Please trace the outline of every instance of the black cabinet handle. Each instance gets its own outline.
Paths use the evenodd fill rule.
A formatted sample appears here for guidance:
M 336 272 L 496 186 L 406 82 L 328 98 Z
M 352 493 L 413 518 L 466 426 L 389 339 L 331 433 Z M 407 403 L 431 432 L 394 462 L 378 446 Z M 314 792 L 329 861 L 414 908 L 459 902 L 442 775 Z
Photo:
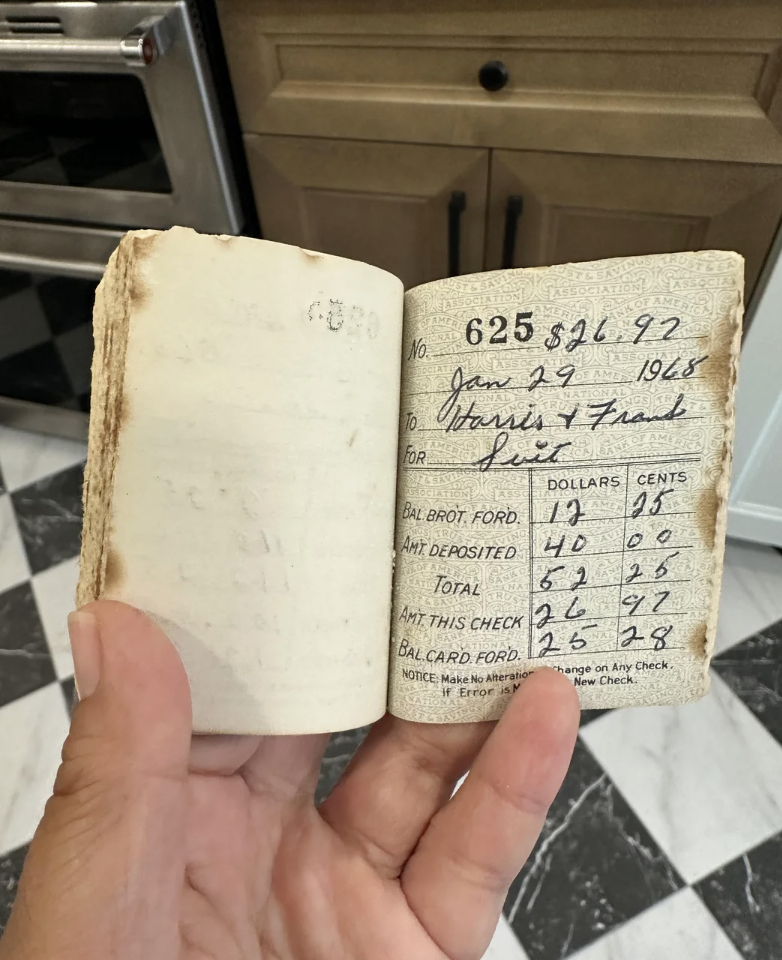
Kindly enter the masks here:
M 507 67 L 502 61 L 496 60 L 492 60 L 487 62 L 479 69 L 478 78 L 481 85 L 484 89 L 491 92 L 495 92 L 501 89 L 508 83 L 509 77 L 509 72 Z
M 461 215 L 466 206 L 466 194 L 462 191 L 454 191 L 451 195 L 448 205 L 448 275 L 451 277 L 460 275 L 460 231 Z
M 516 195 L 512 195 L 508 197 L 506 208 L 501 267 L 506 270 L 514 266 L 514 256 L 518 222 L 523 210 L 523 197 Z

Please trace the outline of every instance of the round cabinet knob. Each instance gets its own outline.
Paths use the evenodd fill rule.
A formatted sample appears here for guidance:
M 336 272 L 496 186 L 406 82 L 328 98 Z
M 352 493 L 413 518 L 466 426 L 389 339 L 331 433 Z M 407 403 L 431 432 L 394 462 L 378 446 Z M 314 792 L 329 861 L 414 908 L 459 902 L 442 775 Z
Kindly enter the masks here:
M 509 72 L 506 66 L 502 61 L 496 60 L 492 60 L 485 63 L 480 69 L 478 73 L 478 78 L 481 85 L 485 90 L 493 92 L 502 89 L 507 83 L 509 79 Z

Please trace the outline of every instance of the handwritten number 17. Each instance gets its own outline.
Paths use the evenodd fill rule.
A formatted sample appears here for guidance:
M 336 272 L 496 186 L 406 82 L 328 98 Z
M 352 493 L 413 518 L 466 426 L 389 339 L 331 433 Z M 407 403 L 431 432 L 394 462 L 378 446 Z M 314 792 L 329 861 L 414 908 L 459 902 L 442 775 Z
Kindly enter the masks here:
M 572 511 L 568 517 L 563 519 L 571 526 L 576 526 L 584 513 L 582 509 L 580 500 L 577 498 L 573 498 L 567 502 L 567 511 Z M 554 504 L 548 523 L 553 523 L 556 521 L 559 511 L 560 500 L 557 500 Z

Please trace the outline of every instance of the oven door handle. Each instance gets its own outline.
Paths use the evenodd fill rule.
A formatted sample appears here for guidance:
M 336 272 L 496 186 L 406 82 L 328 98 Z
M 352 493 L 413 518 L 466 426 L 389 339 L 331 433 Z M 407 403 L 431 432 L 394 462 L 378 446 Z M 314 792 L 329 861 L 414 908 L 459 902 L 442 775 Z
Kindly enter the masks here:
M 167 52 L 173 40 L 173 25 L 167 15 L 145 19 L 124 37 L 112 39 L 85 39 L 54 36 L 56 37 L 0 36 L 0 62 L 7 60 L 38 60 L 62 62 L 94 63 L 121 62 L 131 65 L 149 66 Z

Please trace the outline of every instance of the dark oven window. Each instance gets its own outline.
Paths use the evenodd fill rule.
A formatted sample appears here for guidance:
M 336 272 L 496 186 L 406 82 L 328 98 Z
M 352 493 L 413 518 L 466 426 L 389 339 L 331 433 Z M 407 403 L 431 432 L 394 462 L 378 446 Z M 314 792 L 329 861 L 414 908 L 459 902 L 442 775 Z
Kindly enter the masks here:
M 89 410 L 90 370 L 93 347 L 92 332 L 92 310 L 97 281 L 0 269 L 0 396 L 84 411 Z
M 141 81 L 131 75 L 55 73 L 0 71 L 0 180 L 43 184 L 164 193 L 171 192 L 171 184 Z

